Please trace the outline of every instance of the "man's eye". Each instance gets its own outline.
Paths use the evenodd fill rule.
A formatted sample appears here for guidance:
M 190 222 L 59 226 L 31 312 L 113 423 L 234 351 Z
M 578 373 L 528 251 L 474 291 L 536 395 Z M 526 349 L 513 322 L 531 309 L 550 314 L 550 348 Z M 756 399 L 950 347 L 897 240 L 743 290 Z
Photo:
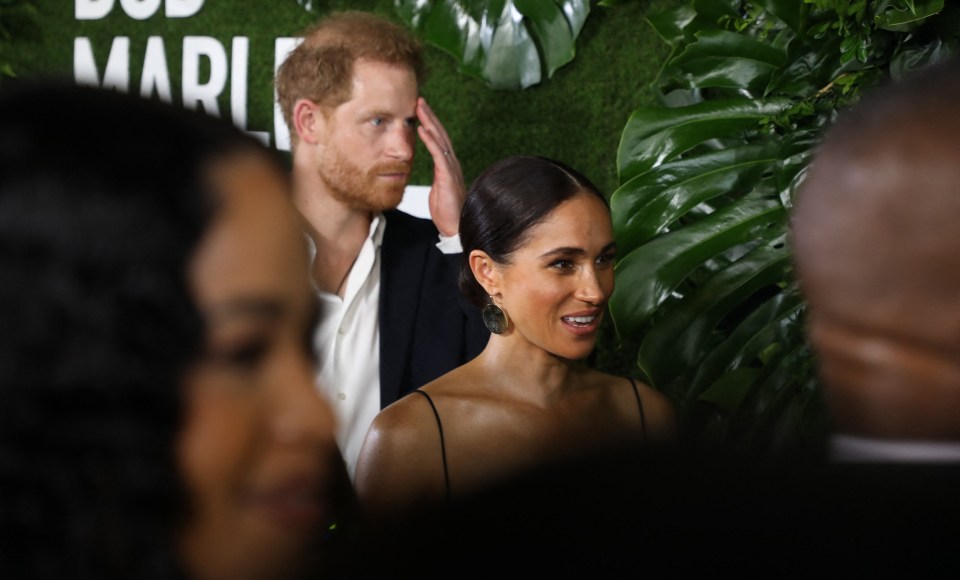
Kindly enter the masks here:
M 378 127 L 384 124 L 385 120 L 381 117 L 379 117 L 371 119 L 371 124 L 377 127 Z

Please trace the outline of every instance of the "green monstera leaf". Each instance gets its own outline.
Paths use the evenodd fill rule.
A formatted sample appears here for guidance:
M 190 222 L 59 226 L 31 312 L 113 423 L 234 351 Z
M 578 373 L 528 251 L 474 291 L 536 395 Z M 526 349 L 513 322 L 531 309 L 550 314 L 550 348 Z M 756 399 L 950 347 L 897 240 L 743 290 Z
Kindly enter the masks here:
M 903 2 L 899 2 L 895 0 L 881 0 L 876 7 L 874 16 L 876 27 L 889 30 L 906 30 L 903 26 L 920 22 L 942 11 L 944 4 L 944 0 L 926 0 Z
M 450 54 L 459 61 L 462 72 L 483 80 L 495 89 L 522 89 L 540 83 L 543 78 L 550 78 L 557 69 L 570 62 L 575 57 L 575 42 L 590 11 L 590 0 L 394 0 L 398 13 L 425 40 Z
M 0 85 L 2 85 L 4 77 L 17 77 L 16 72 L 10 61 L 7 46 L 14 38 L 24 38 L 30 35 L 36 34 L 36 18 L 38 10 L 35 0 L 0 0 Z
M 693 0 L 647 18 L 652 28 L 673 50 L 652 89 L 663 98 L 663 105 L 636 109 L 623 130 L 616 160 L 621 184 L 611 197 L 615 239 L 618 245 L 617 286 L 608 306 L 618 334 L 625 344 L 637 344 L 636 373 L 676 401 L 684 434 L 752 451 L 770 452 L 820 443 L 826 426 L 812 354 L 804 334 L 805 304 L 794 280 L 788 228 L 792 200 L 823 132 L 837 112 L 856 100 L 862 88 L 951 54 L 957 44 L 957 27 L 933 27 L 944 3 L 940 0 L 886 0 L 872 5 L 834 0 Z

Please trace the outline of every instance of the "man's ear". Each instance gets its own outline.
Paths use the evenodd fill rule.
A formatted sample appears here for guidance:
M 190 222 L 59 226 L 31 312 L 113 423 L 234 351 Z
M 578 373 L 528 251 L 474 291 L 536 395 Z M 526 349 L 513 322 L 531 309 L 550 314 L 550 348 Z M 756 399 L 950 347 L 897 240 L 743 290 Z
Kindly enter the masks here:
M 501 274 L 497 265 L 489 255 L 480 250 L 472 250 L 469 255 L 468 260 L 469 265 L 474 276 L 478 282 L 489 296 L 499 295 L 500 291 Z
M 308 99 L 302 98 L 296 101 L 293 108 L 292 120 L 299 140 L 304 143 L 315 144 L 321 139 L 326 129 L 326 118 L 320 106 Z

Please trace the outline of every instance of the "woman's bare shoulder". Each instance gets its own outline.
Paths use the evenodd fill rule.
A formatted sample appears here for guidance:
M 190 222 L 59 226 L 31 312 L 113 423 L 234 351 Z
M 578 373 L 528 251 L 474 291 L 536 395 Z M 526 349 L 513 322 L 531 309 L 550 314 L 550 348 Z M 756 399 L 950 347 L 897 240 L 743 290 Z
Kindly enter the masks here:
M 638 379 L 610 374 L 596 370 L 592 370 L 589 379 L 618 393 L 618 399 L 635 401 L 632 383 L 636 385 L 636 390 L 640 397 L 643 409 L 643 415 L 648 435 L 653 439 L 673 439 L 676 433 L 676 416 L 673 403 L 664 393 Z M 628 395 L 623 391 L 631 391 Z
M 637 379 L 632 379 L 636 383 L 643 405 L 647 431 L 651 438 L 655 440 L 673 440 L 676 436 L 676 413 L 674 405 L 667 395 L 651 386 Z
M 471 362 L 454 369 L 423 386 L 420 390 L 424 391 L 434 399 L 442 404 L 444 399 L 452 399 L 472 396 L 482 383 L 483 374 L 479 367 Z
M 405 437 L 416 437 L 418 433 L 424 430 L 424 425 L 435 424 L 432 411 L 429 403 L 421 393 L 411 392 L 388 406 L 379 412 L 372 423 L 370 432 L 389 433 L 392 438 L 397 438 L 396 444 L 402 442 Z
M 362 505 L 371 513 L 388 513 L 394 510 L 410 507 L 442 492 L 443 479 L 437 422 L 427 400 L 421 394 L 413 392 L 388 406 L 377 415 L 366 435 L 357 464 L 354 483 Z

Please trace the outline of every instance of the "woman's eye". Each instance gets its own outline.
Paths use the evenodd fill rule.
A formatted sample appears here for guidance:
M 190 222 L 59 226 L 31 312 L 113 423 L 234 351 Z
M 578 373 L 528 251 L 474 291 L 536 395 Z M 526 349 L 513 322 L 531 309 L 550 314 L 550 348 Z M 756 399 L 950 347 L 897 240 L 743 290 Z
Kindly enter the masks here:
M 305 328 L 301 336 L 301 346 L 305 355 L 311 363 L 315 365 L 319 363 L 319 357 L 317 351 L 314 347 L 314 340 L 318 317 L 319 311 L 310 317 L 310 322 Z
M 610 254 L 605 254 L 598 257 L 596 261 L 597 265 L 607 265 L 615 263 L 615 254 Z
M 559 259 L 551 263 L 551 267 L 561 270 L 571 269 L 574 265 L 572 261 L 565 259 Z

